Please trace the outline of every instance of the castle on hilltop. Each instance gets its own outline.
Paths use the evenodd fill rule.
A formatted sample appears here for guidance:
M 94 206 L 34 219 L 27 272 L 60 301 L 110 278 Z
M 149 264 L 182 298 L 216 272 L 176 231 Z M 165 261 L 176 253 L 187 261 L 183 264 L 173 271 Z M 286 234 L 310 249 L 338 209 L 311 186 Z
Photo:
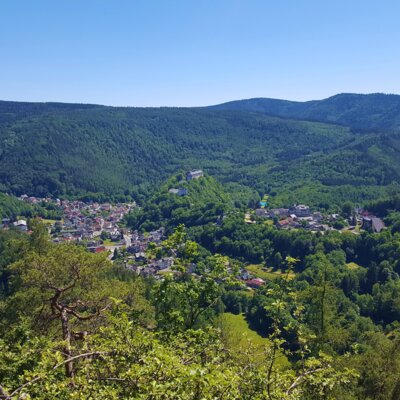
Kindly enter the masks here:
M 204 174 L 202 170 L 198 169 L 199 170 L 193 170 L 187 173 L 186 178 L 188 181 L 191 180 L 197 179 L 204 176 Z

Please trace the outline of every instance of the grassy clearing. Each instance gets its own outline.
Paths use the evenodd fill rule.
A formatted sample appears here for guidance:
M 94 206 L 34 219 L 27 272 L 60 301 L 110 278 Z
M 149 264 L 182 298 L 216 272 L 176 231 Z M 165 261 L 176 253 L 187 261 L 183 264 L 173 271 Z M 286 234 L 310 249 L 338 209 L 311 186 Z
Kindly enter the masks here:
M 40 221 L 44 224 L 49 225 L 53 225 L 57 222 L 56 220 L 48 219 L 43 219 Z M 58 222 L 60 222 L 59 220 Z
M 265 268 L 260 264 L 251 264 L 247 266 L 246 267 L 247 271 L 254 275 L 255 277 L 260 278 L 264 280 L 271 280 L 286 275 L 286 272 L 279 269 L 275 269 L 271 267 Z M 288 274 L 289 279 L 293 279 L 296 275 L 292 272 Z
M 361 266 L 356 263 L 352 262 L 348 263 L 346 265 L 349 270 L 356 270 L 361 268 Z
M 253 361 L 260 362 L 260 363 L 264 361 L 264 348 L 270 344 L 269 339 L 262 337 L 256 332 L 249 328 L 247 321 L 245 319 L 244 315 L 237 315 L 229 313 L 223 313 L 218 320 L 218 324 L 222 332 L 224 341 L 228 349 L 240 356 L 245 356 L 241 353 L 247 352 Z M 288 359 L 282 354 L 277 361 L 277 365 L 282 367 L 288 365 Z

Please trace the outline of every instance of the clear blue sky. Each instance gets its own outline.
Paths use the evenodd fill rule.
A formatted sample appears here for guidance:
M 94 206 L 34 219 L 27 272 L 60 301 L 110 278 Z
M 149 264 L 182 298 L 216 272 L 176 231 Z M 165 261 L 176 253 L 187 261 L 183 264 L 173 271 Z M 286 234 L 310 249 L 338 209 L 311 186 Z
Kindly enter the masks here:
M 0 99 L 28 101 L 59 101 L 141 106 L 187 106 L 208 105 L 230 100 L 254 97 L 269 97 L 296 100 L 320 99 L 341 92 L 375 92 L 400 93 L 400 2 L 395 0 L 145 0 L 0 0 Z

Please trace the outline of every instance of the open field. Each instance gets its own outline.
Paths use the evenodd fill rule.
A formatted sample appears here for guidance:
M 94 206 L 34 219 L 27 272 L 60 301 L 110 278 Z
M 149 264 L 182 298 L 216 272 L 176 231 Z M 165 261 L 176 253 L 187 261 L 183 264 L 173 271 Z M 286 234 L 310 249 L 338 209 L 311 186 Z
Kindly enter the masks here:
M 268 338 L 265 338 L 261 336 L 256 332 L 250 329 L 244 315 L 237 315 L 229 313 L 224 313 L 219 318 L 218 323 L 223 333 L 223 338 L 228 348 L 233 352 L 241 353 L 244 352 L 249 352 L 249 355 L 252 359 L 252 361 L 263 362 L 264 358 L 264 348 L 270 343 Z M 284 366 L 288 364 L 287 356 L 281 355 L 277 361 L 277 365 Z
M 252 274 L 256 276 L 254 277 L 260 278 L 264 280 L 268 280 L 275 279 L 278 277 L 286 276 L 286 272 L 279 269 L 275 269 L 271 267 L 265 268 L 260 264 L 250 264 L 245 268 Z M 296 275 L 292 272 L 291 271 L 288 275 L 289 279 L 293 279 Z
M 352 262 L 348 263 L 346 265 L 349 270 L 356 270 L 362 268 L 361 266 L 356 263 Z

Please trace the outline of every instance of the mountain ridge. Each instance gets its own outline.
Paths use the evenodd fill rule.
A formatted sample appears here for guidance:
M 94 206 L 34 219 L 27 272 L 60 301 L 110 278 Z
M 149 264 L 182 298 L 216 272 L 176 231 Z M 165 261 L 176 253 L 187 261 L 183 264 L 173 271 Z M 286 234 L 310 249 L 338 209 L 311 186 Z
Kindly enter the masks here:
M 371 131 L 378 130 L 396 130 L 400 129 L 400 95 L 379 93 L 364 94 L 348 93 L 342 93 L 320 100 L 313 100 L 302 102 L 268 98 L 253 98 L 228 102 L 211 106 L 208 108 L 219 110 L 231 110 L 251 112 L 258 112 L 281 117 L 312 121 L 338 124 L 352 127 L 354 129 Z
M 259 97 L 235 100 L 213 105 L 194 107 L 172 107 L 168 106 L 152 107 L 122 106 L 111 106 L 98 104 L 84 103 L 44 102 L 25 102 L 0 100 L 0 121 L 10 120 L 12 116 L 21 116 L 20 109 L 24 108 L 23 116 L 37 115 L 54 111 L 81 111 L 97 109 L 110 110 L 175 110 L 218 110 L 231 111 L 254 112 L 282 118 L 342 125 L 363 131 L 400 130 L 400 95 L 380 92 L 364 94 L 343 92 L 318 100 L 297 101 L 264 97 Z

